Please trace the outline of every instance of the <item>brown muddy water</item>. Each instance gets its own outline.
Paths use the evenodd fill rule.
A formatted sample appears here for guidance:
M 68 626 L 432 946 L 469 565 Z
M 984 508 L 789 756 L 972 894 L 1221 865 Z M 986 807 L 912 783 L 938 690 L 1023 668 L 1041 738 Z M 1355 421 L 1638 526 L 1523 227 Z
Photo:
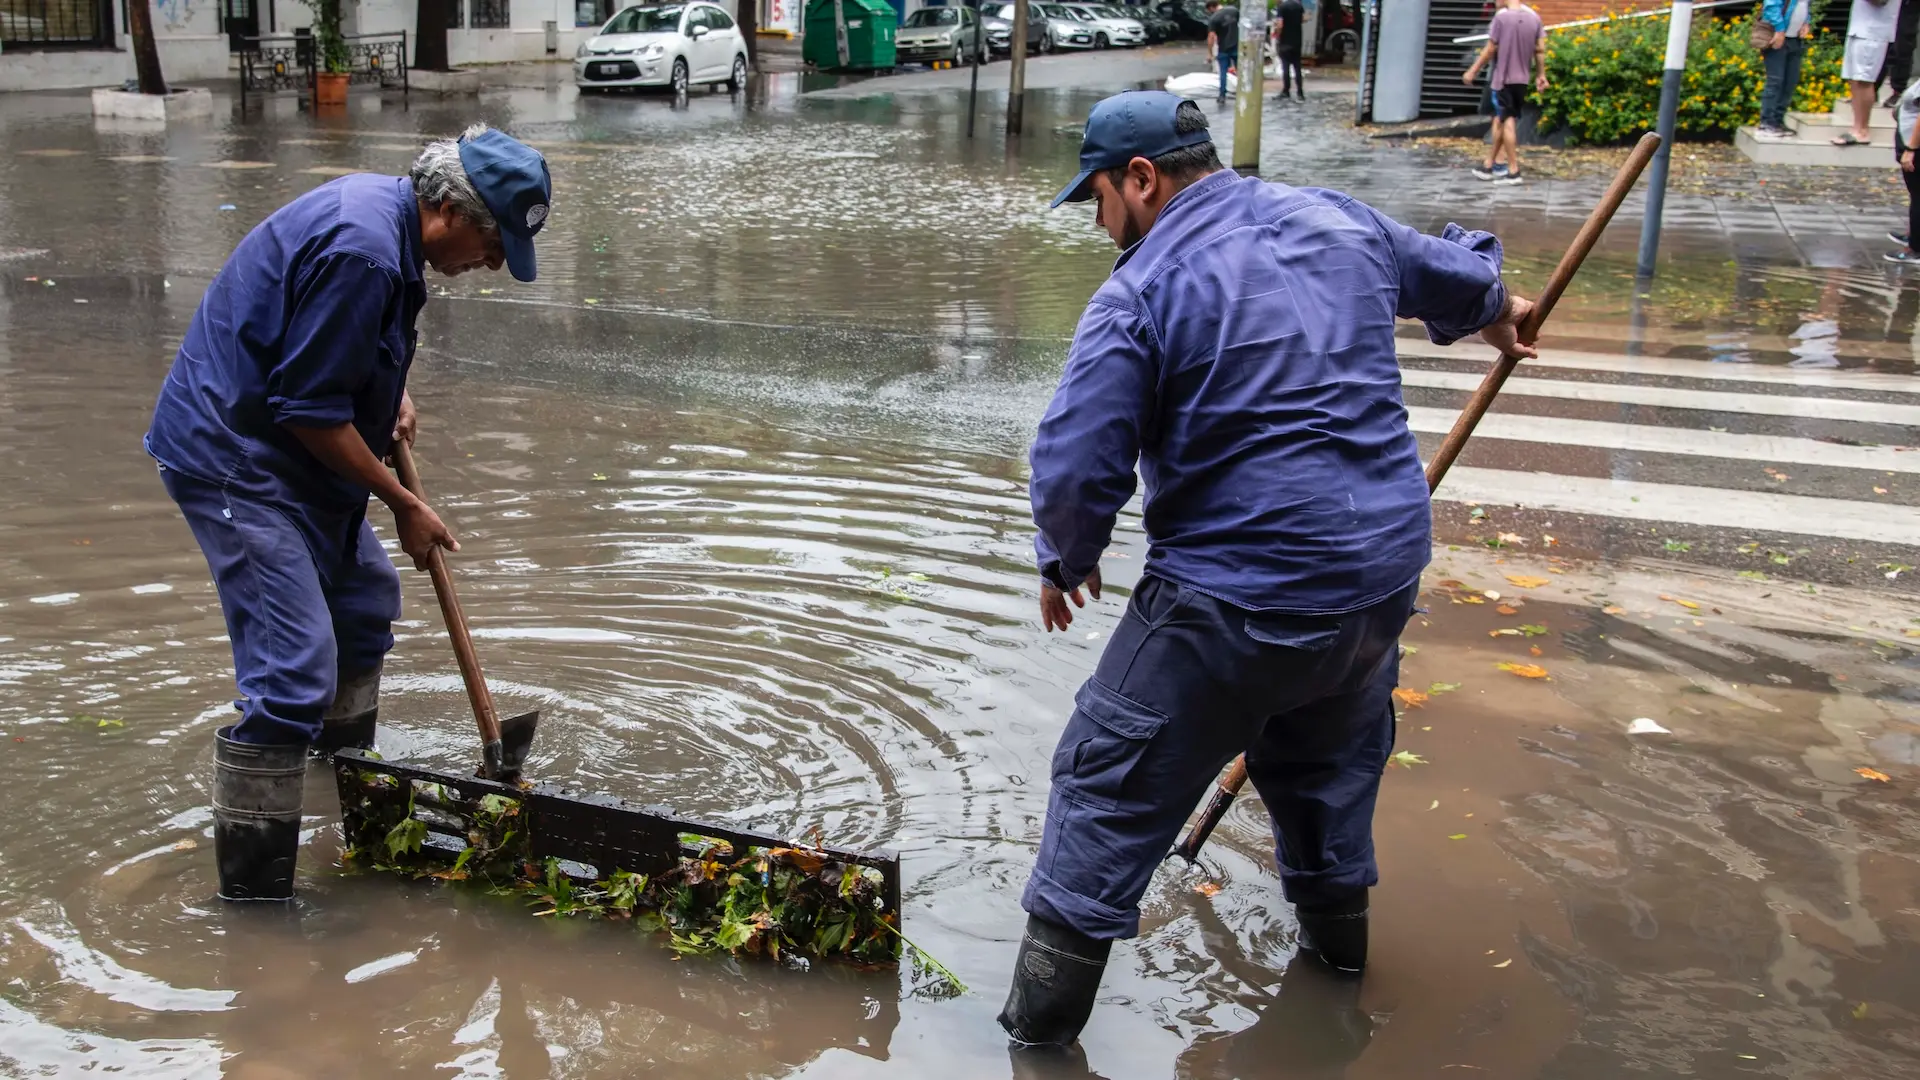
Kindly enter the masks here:
M 314 773 L 297 906 L 237 909 L 212 898 L 208 745 L 233 693 L 223 624 L 200 557 L 138 448 L 151 398 L 210 271 L 250 223 L 333 168 L 400 167 L 417 135 L 464 120 L 437 106 L 330 128 L 285 115 L 158 135 L 96 130 L 68 98 L 0 106 L 10 146 L 73 151 L 0 163 L 15 197 L 0 205 L 13 255 L 0 272 L 0 807 L 0 1075 L 190 1077 L 1009 1077 L 1871 1077 L 1920 1076 L 1920 668 L 1910 593 L 1748 578 L 1632 557 L 1563 563 L 1525 552 L 1439 549 L 1407 657 L 1400 749 L 1419 758 L 1389 770 L 1379 810 L 1374 965 L 1361 983 L 1334 982 L 1295 958 L 1295 923 L 1279 896 L 1257 799 L 1235 806 L 1198 869 L 1164 868 L 1147 897 L 1142 937 L 1116 950 L 1078 1073 L 1012 1061 L 994 1021 L 1023 919 L 1016 903 L 1042 824 L 1051 744 L 1125 599 L 1118 587 L 1065 637 L 1035 626 L 1022 451 L 1065 352 L 1061 336 L 1110 257 L 1085 226 L 1035 209 L 1072 147 L 1012 159 L 945 149 L 955 118 L 932 104 L 759 102 L 587 102 L 537 86 L 488 95 L 483 113 L 550 138 L 557 174 L 580 208 L 556 213 L 539 286 L 462 279 L 429 305 L 415 380 L 425 481 L 466 547 L 456 562 L 500 706 L 544 712 L 531 774 L 728 821 L 899 849 L 907 871 L 906 930 L 973 988 L 941 1000 L 905 972 L 682 959 L 627 927 L 535 919 L 515 900 L 343 871 L 330 781 Z M 386 754 L 456 768 L 474 758 L 470 723 L 425 578 L 411 573 L 381 720 Z M 1116 586 L 1145 554 L 1131 515 L 1108 562 Z M 1903 335 L 1858 318 L 1861 340 L 1903 346 Z M 1061 124 L 1088 95 L 1042 97 Z M 972 182 L 947 188 L 924 174 L 944 161 Z M 1791 326 L 1748 320 L 1756 341 L 1782 339 Z M 709 188 L 691 175 L 707 165 L 735 171 Z

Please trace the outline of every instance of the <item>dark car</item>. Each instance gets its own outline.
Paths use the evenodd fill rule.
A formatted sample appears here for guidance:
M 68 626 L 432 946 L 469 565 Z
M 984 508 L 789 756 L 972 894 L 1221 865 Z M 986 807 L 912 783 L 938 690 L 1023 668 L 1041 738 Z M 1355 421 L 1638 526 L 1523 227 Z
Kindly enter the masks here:
M 1013 2 L 990 0 L 979 7 L 988 28 L 990 49 L 998 53 L 1011 53 L 1011 31 L 1017 12 Z M 1029 54 L 1053 52 L 1054 38 L 1048 17 L 1037 4 L 1028 2 L 1027 50 Z M 1004 22 L 1007 29 L 997 34 L 992 26 L 995 21 Z
M 1143 25 L 1147 31 L 1149 43 L 1155 44 L 1171 40 L 1177 32 L 1176 24 L 1153 8 L 1138 4 L 1116 5 L 1120 10 Z
M 1176 38 L 1205 40 L 1208 32 L 1208 15 L 1201 0 L 1161 0 L 1156 7 L 1157 12 L 1174 24 L 1175 29 L 1172 36 Z

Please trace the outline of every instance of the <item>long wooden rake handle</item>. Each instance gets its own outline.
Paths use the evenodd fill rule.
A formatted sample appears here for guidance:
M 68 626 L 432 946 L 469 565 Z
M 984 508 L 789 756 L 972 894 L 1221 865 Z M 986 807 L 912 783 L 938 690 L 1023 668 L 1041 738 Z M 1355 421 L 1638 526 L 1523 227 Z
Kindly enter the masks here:
M 1662 143 L 1658 135 L 1649 131 L 1642 136 L 1592 212 L 1582 226 L 1519 327 L 1518 339 L 1529 343 L 1536 339 L 1539 329 Z M 1505 352 L 1493 364 L 1427 466 L 1426 477 L 1430 493 L 1437 488 L 1503 386 L 1522 358 Z M 1199 852 L 1248 779 L 1244 755 L 1236 759 L 1222 777 L 1204 811 L 1174 851 L 1189 863 L 1196 861 Z

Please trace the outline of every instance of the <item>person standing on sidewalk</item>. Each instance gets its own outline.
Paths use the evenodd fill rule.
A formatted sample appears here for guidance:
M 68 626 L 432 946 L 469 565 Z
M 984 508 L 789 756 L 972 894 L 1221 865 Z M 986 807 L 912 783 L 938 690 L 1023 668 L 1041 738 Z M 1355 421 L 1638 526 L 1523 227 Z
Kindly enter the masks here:
M 1762 96 L 1760 122 L 1755 134 L 1762 139 L 1782 140 L 1793 136 L 1785 124 L 1786 113 L 1796 93 L 1810 29 L 1810 0 L 1764 0 L 1758 16 L 1773 32 L 1762 52 L 1765 79 Z
M 1492 62 L 1490 85 L 1494 106 L 1490 147 L 1484 166 L 1473 171 L 1475 178 L 1503 184 L 1516 184 L 1522 181 L 1517 148 L 1517 125 L 1530 84 L 1543 92 L 1547 86 L 1544 27 L 1538 14 L 1519 0 L 1497 0 L 1499 8 L 1490 24 L 1487 43 L 1462 78 L 1465 85 L 1473 85 L 1483 67 Z
M 505 265 L 519 281 L 535 279 L 533 237 L 547 217 L 552 186 L 541 154 L 500 132 L 477 124 L 459 138 L 429 142 L 407 176 L 355 174 L 321 185 L 274 212 L 242 239 L 202 297 L 160 392 L 144 445 L 209 564 L 228 630 L 239 693 L 239 721 L 215 732 L 215 853 L 223 899 L 290 900 L 307 749 L 372 746 L 381 672 L 402 595 L 395 567 L 365 517 L 375 494 L 393 511 L 399 545 L 422 569 L 434 547 L 459 550 L 452 533 L 427 503 L 411 494 L 381 462 L 396 441 L 413 439 L 417 415 L 406 389 L 429 265 L 445 276 Z M 244 787 L 251 806 L 223 804 L 222 792 Z
M 1290 93 L 1297 93 L 1299 100 L 1304 101 L 1304 79 L 1301 67 L 1302 33 L 1305 15 L 1301 0 L 1282 0 L 1278 8 L 1272 31 L 1277 60 L 1282 73 L 1282 89 L 1277 96 L 1277 100 L 1288 100 Z
M 1871 116 L 1875 103 L 1875 88 L 1897 30 L 1898 0 L 1853 0 L 1850 10 L 1848 32 L 1842 64 L 1842 76 L 1850 85 L 1852 128 L 1831 139 L 1834 146 L 1868 145 L 1871 138 Z
M 1440 236 L 1422 234 L 1339 192 L 1291 187 L 1223 169 L 1201 109 L 1163 91 L 1127 91 L 1096 104 L 1086 124 L 1077 172 L 1053 203 L 1095 201 L 1095 221 L 1123 252 L 1081 317 L 1058 387 L 1039 424 L 1029 457 L 1040 618 L 1047 631 L 1067 630 L 1085 588 L 1099 599 L 1102 562 L 1120 511 L 1144 485 L 1145 569 L 1091 677 L 1081 686 L 1055 752 L 1043 836 L 1021 902 L 1029 916 L 1000 1022 L 1019 1046 L 1070 1047 L 1089 1019 L 1113 942 L 1139 933 L 1141 899 L 1195 806 L 1227 763 L 1241 753 L 1272 822 L 1282 892 L 1299 914 L 1303 949 L 1334 969 L 1358 973 L 1367 961 L 1369 889 L 1378 879 L 1371 831 L 1376 795 L 1393 740 L 1398 643 L 1432 551 L 1429 493 L 1403 399 L 1394 342 L 1396 318 L 1420 319 L 1439 344 L 1477 333 L 1494 349 L 1532 357 L 1517 328 L 1533 306 L 1505 288 L 1497 238 L 1449 224 Z
M 1895 34 L 1880 80 L 1876 82 L 1876 94 L 1882 81 L 1889 86 L 1889 92 L 1884 101 L 1885 107 L 1894 107 L 1910 81 L 1915 50 L 1920 43 L 1920 0 L 1892 0 L 1898 7 Z
M 1218 66 L 1219 78 L 1218 102 L 1225 103 L 1229 90 L 1229 76 L 1236 63 L 1240 32 L 1238 7 L 1231 4 L 1224 5 L 1218 0 L 1209 0 L 1204 9 L 1208 12 L 1208 47 Z
M 1920 145 L 1920 81 L 1906 87 L 1895 106 L 1895 154 L 1909 198 L 1908 229 L 1904 232 L 1889 232 L 1889 238 L 1902 246 L 1900 250 L 1884 255 L 1886 261 L 1903 264 L 1920 264 L 1920 254 L 1914 247 L 1915 237 L 1920 235 L 1920 170 L 1916 169 L 1916 147 Z

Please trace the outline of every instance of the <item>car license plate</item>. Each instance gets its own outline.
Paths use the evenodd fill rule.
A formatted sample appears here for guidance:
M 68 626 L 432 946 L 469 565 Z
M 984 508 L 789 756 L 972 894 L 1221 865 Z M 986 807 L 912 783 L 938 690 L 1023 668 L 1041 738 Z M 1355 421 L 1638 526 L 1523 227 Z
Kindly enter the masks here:
M 617 75 L 620 66 L 619 62 L 600 62 L 590 65 L 590 75 L 605 77 L 612 77 Z

